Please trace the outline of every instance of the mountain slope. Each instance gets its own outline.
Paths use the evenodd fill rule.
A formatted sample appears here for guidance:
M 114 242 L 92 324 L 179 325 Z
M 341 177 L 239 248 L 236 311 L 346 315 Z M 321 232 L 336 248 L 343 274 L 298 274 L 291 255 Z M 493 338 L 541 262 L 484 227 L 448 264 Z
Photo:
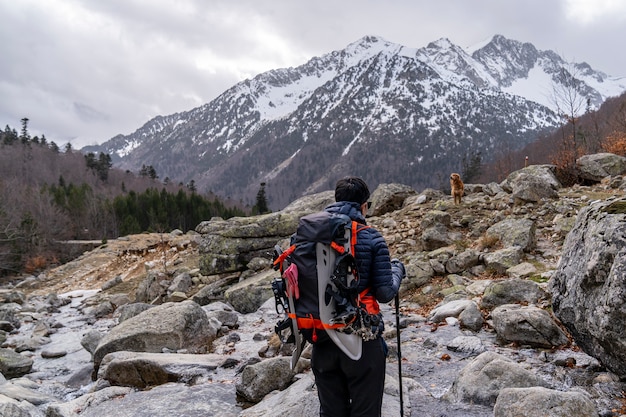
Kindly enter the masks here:
M 303 194 L 332 188 L 340 176 L 351 174 L 363 176 L 373 187 L 382 182 L 402 182 L 418 189 L 443 186 L 450 172 L 462 170 L 462 159 L 480 152 L 485 160 L 498 151 L 519 149 L 534 140 L 539 134 L 557 126 L 559 105 L 548 92 L 575 78 L 577 94 L 589 98 L 591 106 L 598 106 L 609 96 L 617 95 L 626 90 L 626 80 L 609 77 L 585 64 L 568 64 L 552 51 L 539 51 L 532 45 L 497 36 L 481 47 L 465 50 L 443 38 L 419 49 L 405 47 L 374 37 L 366 37 L 341 50 L 317 57 L 296 68 L 272 70 L 237 84 L 209 103 L 186 112 L 155 118 L 129 136 L 119 135 L 100 146 L 85 149 L 110 153 L 116 166 L 136 171 L 144 164 L 153 165 L 161 177 L 179 181 L 195 180 L 198 188 L 252 204 L 261 181 L 266 183 L 266 193 L 271 209 L 278 209 Z

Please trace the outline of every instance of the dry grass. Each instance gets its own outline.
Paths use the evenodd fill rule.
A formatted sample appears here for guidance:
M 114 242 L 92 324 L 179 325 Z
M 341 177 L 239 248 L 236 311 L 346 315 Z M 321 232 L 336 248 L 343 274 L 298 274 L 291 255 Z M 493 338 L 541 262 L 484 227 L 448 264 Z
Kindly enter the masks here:
M 33 273 L 45 270 L 48 265 L 48 261 L 45 257 L 41 255 L 37 255 L 29 258 L 27 260 L 24 267 L 24 271 L 29 274 L 33 274 Z
M 485 234 L 485 235 L 481 236 L 479 240 L 477 242 L 477 250 L 481 251 L 485 249 L 495 248 L 500 242 L 499 238 L 497 236 Z

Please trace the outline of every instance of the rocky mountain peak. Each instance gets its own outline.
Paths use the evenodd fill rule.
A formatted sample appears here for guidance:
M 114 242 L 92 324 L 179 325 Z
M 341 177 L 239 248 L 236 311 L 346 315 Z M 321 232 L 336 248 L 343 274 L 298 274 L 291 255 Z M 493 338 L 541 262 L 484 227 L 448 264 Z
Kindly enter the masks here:
M 161 177 L 186 183 L 193 179 L 200 191 L 207 190 L 252 205 L 261 182 L 265 183 L 270 208 L 279 209 L 303 194 L 328 188 L 343 174 L 361 175 L 374 186 L 381 182 L 401 182 L 416 188 L 441 188 L 450 172 L 459 171 L 461 162 L 468 152 L 481 154 L 487 163 L 497 150 L 517 150 L 560 123 L 552 101 L 542 93 L 552 88 L 543 84 L 547 78 L 556 84 L 563 82 L 567 65 L 556 53 L 538 51 L 534 46 L 495 35 L 490 42 L 470 53 L 444 38 L 416 50 L 373 36 L 366 36 L 343 49 L 314 58 L 295 68 L 276 69 L 237 84 L 209 103 L 185 112 L 154 118 L 130 135 L 119 135 L 99 147 L 87 147 L 84 151 L 111 153 L 115 167 L 137 171 L 144 164 L 151 164 Z M 580 93 L 597 106 L 606 98 L 626 91 L 626 81 L 608 77 L 581 63 L 577 84 Z

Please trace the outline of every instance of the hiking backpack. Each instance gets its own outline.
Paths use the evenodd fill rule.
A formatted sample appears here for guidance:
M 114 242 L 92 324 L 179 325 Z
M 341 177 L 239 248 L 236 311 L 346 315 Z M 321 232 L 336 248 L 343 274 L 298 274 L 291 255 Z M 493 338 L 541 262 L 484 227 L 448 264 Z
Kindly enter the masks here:
M 277 324 L 275 330 L 284 342 L 296 343 L 291 367 L 294 367 L 305 342 L 318 343 L 330 339 L 352 359 L 360 358 L 362 341 L 377 338 L 382 331 L 382 321 L 377 302 L 367 289 L 359 293 L 357 289 L 358 275 L 354 254 L 358 231 L 368 227 L 351 220 L 348 216 L 323 211 L 304 216 L 300 219 L 296 232 L 291 238 L 290 247 L 283 252 L 278 246 L 275 250 L 274 268 L 281 271 L 281 277 L 274 280 L 272 284 L 278 313 L 285 313 L 285 318 Z

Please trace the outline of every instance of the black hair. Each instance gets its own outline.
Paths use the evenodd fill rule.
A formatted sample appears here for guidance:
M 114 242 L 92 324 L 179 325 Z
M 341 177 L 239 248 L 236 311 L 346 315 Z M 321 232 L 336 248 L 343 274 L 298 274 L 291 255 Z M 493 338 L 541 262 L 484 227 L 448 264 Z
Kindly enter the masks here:
M 369 188 L 365 182 L 361 178 L 355 177 L 346 177 L 338 181 L 335 188 L 335 201 L 343 201 L 354 202 L 360 204 L 366 203 L 370 196 Z

